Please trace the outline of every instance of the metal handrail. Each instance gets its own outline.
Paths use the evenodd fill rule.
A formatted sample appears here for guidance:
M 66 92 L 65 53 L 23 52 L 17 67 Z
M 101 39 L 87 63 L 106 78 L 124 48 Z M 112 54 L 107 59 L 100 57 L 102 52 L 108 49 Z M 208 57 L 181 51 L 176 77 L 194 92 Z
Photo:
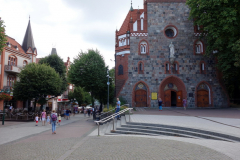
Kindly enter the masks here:
M 125 112 L 130 110 L 131 111 L 133 108 L 127 108 L 123 110 L 113 114 L 103 119 L 98 121 L 93 121 L 97 123 L 98 127 L 98 137 L 99 135 L 99 127 L 100 123 L 104 123 L 112 119 L 113 119 L 113 132 L 114 130 L 114 118 L 119 115 L 123 113 L 125 113 Z M 129 111 L 129 123 L 130 121 L 130 113 Z
M 105 112 L 99 115 L 101 117 L 106 114 L 110 113 L 115 110 L 115 108 L 107 112 Z M 126 106 L 124 105 L 120 106 L 121 109 L 122 106 Z

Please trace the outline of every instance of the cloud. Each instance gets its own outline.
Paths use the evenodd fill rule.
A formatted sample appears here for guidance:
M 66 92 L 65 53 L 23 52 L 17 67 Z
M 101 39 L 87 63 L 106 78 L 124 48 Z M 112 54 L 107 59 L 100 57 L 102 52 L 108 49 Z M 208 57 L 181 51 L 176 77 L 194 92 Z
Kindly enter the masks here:
M 0 0 L 1 7 L 0 8 L 0 15 L 5 22 L 7 35 L 8 35 L 14 38 L 21 44 L 23 40 L 26 30 L 30 14 L 31 18 L 31 22 L 34 39 L 38 52 L 38 57 L 42 57 L 46 56 L 50 53 L 53 46 L 56 46 L 58 54 L 66 61 L 68 56 L 73 60 L 81 49 L 84 51 L 91 48 L 100 50 L 105 60 L 106 64 L 112 68 L 115 64 L 109 59 L 114 59 L 115 47 L 115 30 L 120 28 L 130 8 L 130 0 L 84 0 L 20 0 Z M 133 7 L 137 8 L 138 4 L 142 9 L 143 0 L 133 0 Z

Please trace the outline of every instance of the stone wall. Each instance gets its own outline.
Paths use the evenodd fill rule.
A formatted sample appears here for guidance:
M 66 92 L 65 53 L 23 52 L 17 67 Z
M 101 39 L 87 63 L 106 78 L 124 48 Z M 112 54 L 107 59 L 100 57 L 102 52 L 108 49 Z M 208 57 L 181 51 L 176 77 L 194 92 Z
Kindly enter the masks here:
M 217 78 L 215 67 L 215 61 L 213 57 L 207 57 L 203 55 L 194 55 L 194 42 L 198 37 L 194 36 L 194 30 L 193 21 L 189 20 L 189 9 L 185 3 L 147 3 L 148 15 L 148 37 L 130 37 L 130 54 L 128 57 L 128 79 L 120 93 L 128 102 L 132 106 L 134 106 L 133 97 L 133 91 L 135 84 L 140 81 L 144 81 L 151 92 L 158 92 L 158 96 L 163 99 L 164 97 L 159 90 L 159 87 L 162 81 L 168 76 L 173 75 L 181 79 L 185 85 L 186 93 L 183 97 L 187 96 L 188 107 L 192 108 L 196 106 L 196 88 L 201 82 L 205 82 L 210 85 L 212 97 L 211 102 L 212 107 L 220 107 L 228 105 L 228 99 L 221 86 Z M 169 61 L 169 46 L 172 41 L 179 54 L 175 59 L 179 64 L 179 74 L 164 74 L 165 70 L 165 62 Z M 169 25 L 174 25 L 178 30 L 178 35 L 172 39 L 167 38 L 164 34 L 164 28 Z M 138 55 L 139 43 L 143 38 L 149 42 L 149 55 Z M 136 68 L 139 61 L 143 61 L 144 65 L 144 74 L 138 74 Z M 205 61 L 206 74 L 200 74 L 200 62 Z M 148 107 L 157 107 L 157 100 L 150 100 Z M 193 97 L 189 97 L 189 93 L 193 95 Z

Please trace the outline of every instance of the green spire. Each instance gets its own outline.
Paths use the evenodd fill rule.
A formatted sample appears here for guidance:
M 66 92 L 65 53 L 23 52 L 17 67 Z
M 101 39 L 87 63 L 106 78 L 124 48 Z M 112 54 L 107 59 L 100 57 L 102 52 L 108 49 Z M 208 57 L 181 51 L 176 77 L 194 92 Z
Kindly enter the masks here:
M 131 4 L 130 11 L 133 11 L 134 10 L 132 6 L 132 0 L 131 0 Z

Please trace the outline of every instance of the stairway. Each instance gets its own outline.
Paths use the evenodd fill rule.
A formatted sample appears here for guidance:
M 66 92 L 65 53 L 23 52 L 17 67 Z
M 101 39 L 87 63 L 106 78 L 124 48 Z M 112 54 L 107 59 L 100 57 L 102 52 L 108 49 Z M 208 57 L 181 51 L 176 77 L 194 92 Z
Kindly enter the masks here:
M 100 135 L 112 135 L 121 134 L 136 135 L 140 135 L 161 136 L 168 136 L 181 137 L 199 139 L 208 139 L 225 141 L 232 142 L 240 142 L 240 137 L 238 137 L 221 133 L 210 131 L 192 128 L 168 125 L 157 124 L 143 123 L 132 122 L 128 122 L 129 118 L 129 114 L 121 117 L 121 120 L 114 120 L 114 131 L 113 128 L 113 121 L 108 122 L 105 124 L 101 125 L 100 130 Z

